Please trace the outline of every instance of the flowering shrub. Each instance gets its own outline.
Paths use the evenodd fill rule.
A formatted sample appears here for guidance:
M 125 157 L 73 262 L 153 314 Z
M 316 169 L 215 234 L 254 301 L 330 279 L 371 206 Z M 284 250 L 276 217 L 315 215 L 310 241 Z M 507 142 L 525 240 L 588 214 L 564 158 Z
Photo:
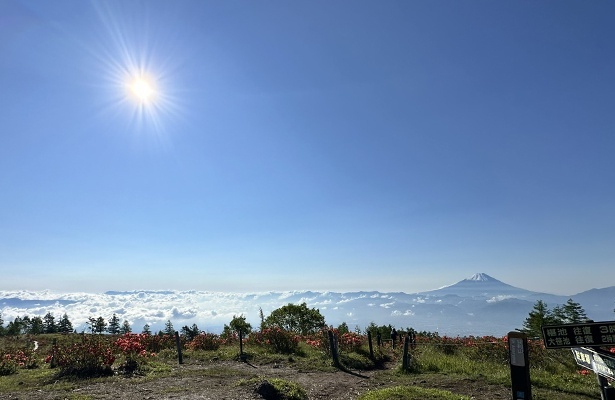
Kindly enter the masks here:
M 300 338 L 297 334 L 287 331 L 277 327 L 267 328 L 258 333 L 252 332 L 248 339 L 248 343 L 270 347 L 275 352 L 285 354 L 291 354 L 297 351 L 299 346 Z
M 224 341 L 217 335 L 206 333 L 201 333 L 194 337 L 193 340 L 186 345 L 187 348 L 193 350 L 217 350 Z
M 347 332 L 343 334 L 338 338 L 338 346 L 340 350 L 348 352 L 357 352 L 360 348 L 364 341 L 364 336 L 351 332 Z
M 0 359 L 0 376 L 5 376 L 13 374 L 17 372 L 18 367 L 18 363 L 12 358 L 11 354 L 7 354 L 9 353 L 3 355 Z
M 0 376 L 10 375 L 16 372 L 18 368 L 32 369 L 38 367 L 38 361 L 33 351 L 31 350 L 23 350 L 20 349 L 16 350 L 12 350 L 2 355 L 0 359 Z
M 54 353 L 55 364 L 60 368 L 60 376 L 64 376 L 69 375 L 83 378 L 110 375 L 113 373 L 111 367 L 116 358 L 113 349 L 112 345 L 109 341 L 97 336 L 83 335 L 81 342 L 60 346 L 56 346 L 53 351 Z M 45 361 L 50 362 L 53 355 L 49 355 Z
M 140 339 L 143 344 L 148 352 L 157 353 L 165 349 L 174 349 L 176 346 L 175 338 L 170 335 L 157 335 L 141 334 L 142 338 Z M 183 344 L 185 339 L 180 338 Z
M 132 373 L 138 370 L 140 366 L 145 363 L 148 357 L 155 356 L 155 353 L 149 353 L 146 346 L 149 335 L 128 333 L 114 341 L 114 345 L 119 351 L 124 358 L 124 362 L 120 365 L 119 370 L 128 373 Z

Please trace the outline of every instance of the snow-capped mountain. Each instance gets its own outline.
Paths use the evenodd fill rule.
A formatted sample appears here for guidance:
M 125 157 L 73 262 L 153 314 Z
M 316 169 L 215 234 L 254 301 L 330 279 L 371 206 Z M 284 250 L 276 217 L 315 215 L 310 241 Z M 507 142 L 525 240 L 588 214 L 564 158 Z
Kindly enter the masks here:
M 591 319 L 598 320 L 614 320 L 615 286 L 602 289 L 594 289 L 571 296 L 560 296 L 530 291 L 509 285 L 483 273 L 477 273 L 471 277 L 435 290 L 417 293 L 349 292 L 345 293 L 304 291 L 253 293 L 228 293 L 197 291 L 155 291 L 107 292 L 102 294 L 80 293 L 29 292 L 25 291 L 14 292 L 0 291 L 0 308 L 5 324 L 19 316 L 43 316 L 49 312 L 58 318 L 66 313 L 78 330 L 84 330 L 89 317 L 101 316 L 108 319 L 115 313 L 121 320 L 127 320 L 137 332 L 147 323 L 153 331 L 162 329 L 169 319 L 177 329 L 185 325 L 197 324 L 201 329 L 217 332 L 236 315 L 243 314 L 254 327 L 258 327 L 260 309 L 266 316 L 275 309 L 289 303 L 304 303 L 320 310 L 329 325 L 337 326 L 345 321 L 350 327 L 358 326 L 364 328 L 373 322 L 379 325 L 391 325 L 401 328 L 411 327 L 420 331 L 429 331 L 451 336 L 485 335 L 501 336 L 512 330 L 520 328 L 537 300 L 544 300 L 551 309 L 571 298 L 582 305 Z

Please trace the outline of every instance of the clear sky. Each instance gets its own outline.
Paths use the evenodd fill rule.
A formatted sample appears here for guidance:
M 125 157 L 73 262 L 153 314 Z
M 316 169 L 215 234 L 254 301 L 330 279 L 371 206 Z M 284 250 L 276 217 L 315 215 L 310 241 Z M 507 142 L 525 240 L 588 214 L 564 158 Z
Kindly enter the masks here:
M 152 289 L 232 291 L 297 290 L 368 290 L 413 292 L 432 289 L 483 272 L 517 287 L 569 295 L 594 287 L 615 286 L 615 3 L 608 1 L 209 1 L 4 1 L 0 1 L 0 289 L 90 291 Z

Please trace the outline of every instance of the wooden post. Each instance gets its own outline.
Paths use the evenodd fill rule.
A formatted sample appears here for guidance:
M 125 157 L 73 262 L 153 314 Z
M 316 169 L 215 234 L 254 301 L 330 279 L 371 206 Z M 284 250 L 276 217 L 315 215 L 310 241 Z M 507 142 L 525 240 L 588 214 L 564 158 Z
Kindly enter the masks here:
M 367 333 L 369 349 L 370 354 L 370 358 L 374 359 L 373 351 L 372 338 L 371 333 L 369 330 Z
M 529 360 L 527 338 L 525 334 L 513 331 L 508 333 L 509 358 L 510 362 L 512 390 L 512 400 L 532 400 L 530 374 Z
M 179 364 L 183 364 L 183 360 L 181 346 L 180 338 L 179 333 L 178 331 L 175 331 L 175 337 L 177 350 L 178 356 L 178 362 Z
M 409 355 L 408 351 L 410 339 L 409 335 L 406 335 L 404 341 L 403 355 L 402 368 L 405 371 L 407 371 L 409 367 Z
M 55 368 L 56 366 L 56 355 L 57 343 L 57 339 L 54 338 L 52 342 L 52 354 L 50 362 L 50 368 Z
M 335 338 L 332 330 L 328 330 L 329 342 L 333 361 L 335 366 L 339 368 L 339 360 L 336 342 L 335 343 Z

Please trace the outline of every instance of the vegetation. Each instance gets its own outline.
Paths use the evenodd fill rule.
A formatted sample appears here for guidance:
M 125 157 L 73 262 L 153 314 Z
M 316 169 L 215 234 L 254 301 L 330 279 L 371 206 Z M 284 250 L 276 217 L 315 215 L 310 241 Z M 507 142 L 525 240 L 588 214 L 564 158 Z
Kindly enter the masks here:
M 263 328 L 276 328 L 302 335 L 307 335 L 315 333 L 325 327 L 325 317 L 315 308 L 309 309 L 305 302 L 300 305 L 295 305 L 291 303 L 275 310 L 264 320 Z
M 524 322 L 521 332 L 526 333 L 529 337 L 538 338 L 542 338 L 542 333 L 541 326 L 548 325 L 570 323 L 578 323 L 587 321 L 587 317 L 585 311 L 580 304 L 575 302 L 571 299 L 569 299 L 563 306 L 556 306 L 553 310 L 549 310 L 547 304 L 541 300 L 537 301 L 529 315 Z
M 288 304 L 262 318 L 261 329 L 254 331 L 243 315 L 233 317 L 222 335 L 203 332 L 195 324 L 181 328 L 180 343 L 185 362 L 199 364 L 218 360 L 227 361 L 244 360 L 250 363 L 277 365 L 283 363 L 303 371 L 335 371 L 337 366 L 346 371 L 375 371 L 378 390 L 367 390 L 357 399 L 364 400 L 393 399 L 466 399 L 470 397 L 454 390 L 454 384 L 446 386 L 448 390 L 428 388 L 416 383 L 440 380 L 457 381 L 471 380 L 506 388 L 510 387 L 507 338 L 485 337 L 451 338 L 434 333 L 398 328 L 399 334 L 412 333 L 416 339 L 406 368 L 402 370 L 403 346 L 392 347 L 389 339 L 392 326 L 371 324 L 363 331 L 351 332 L 345 322 L 336 329 L 325 329 L 324 319 L 318 310 L 308 308 L 305 303 L 299 306 Z M 172 322 L 168 321 L 164 331 L 154 335 L 149 332 L 134 334 L 114 316 L 107 322 L 102 318 L 90 318 L 90 333 L 75 334 L 66 314 L 57 323 L 52 314 L 44 317 L 29 317 L 17 318 L 5 327 L 0 316 L 0 375 L 4 377 L 0 386 L 0 393 L 26 391 L 33 387 L 44 388 L 52 382 L 75 382 L 74 379 L 107 377 L 119 374 L 139 375 L 152 379 L 172 373 L 171 366 L 177 364 L 176 345 Z M 529 339 L 529 348 L 532 385 L 538 399 L 564 400 L 597 398 L 599 394 L 593 374 L 577 366 L 568 350 L 546 350 L 541 339 Z M 524 324 L 524 331 L 537 334 L 538 323 L 576 322 L 585 318 L 584 310 L 571 300 L 563 306 L 550 311 L 544 302 L 537 302 Z M 306 399 L 305 390 L 295 382 L 274 378 L 257 377 L 244 380 L 239 383 L 275 392 L 281 398 Z M 239 356 L 239 331 L 244 335 L 242 359 Z M 371 353 L 367 338 L 368 330 L 373 340 Z M 337 351 L 339 364 L 334 364 L 332 355 Z M 334 348 L 329 341 L 329 331 L 334 335 Z M 207 373 L 233 374 L 213 369 Z M 34 340 L 37 344 L 37 350 L 32 345 Z

